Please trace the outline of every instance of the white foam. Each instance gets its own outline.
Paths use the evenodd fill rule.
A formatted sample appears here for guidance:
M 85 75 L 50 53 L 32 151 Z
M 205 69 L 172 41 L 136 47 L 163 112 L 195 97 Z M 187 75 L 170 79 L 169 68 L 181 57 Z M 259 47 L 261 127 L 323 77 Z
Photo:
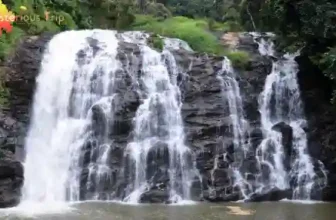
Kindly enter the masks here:
M 4 209 L 0 209 L 0 216 L 9 216 L 30 217 L 34 217 L 44 215 L 62 214 L 67 213 L 73 212 L 77 210 L 74 206 L 73 208 L 70 203 L 55 202 L 47 203 L 40 203 L 24 202 L 19 205 L 19 206 L 11 208 Z

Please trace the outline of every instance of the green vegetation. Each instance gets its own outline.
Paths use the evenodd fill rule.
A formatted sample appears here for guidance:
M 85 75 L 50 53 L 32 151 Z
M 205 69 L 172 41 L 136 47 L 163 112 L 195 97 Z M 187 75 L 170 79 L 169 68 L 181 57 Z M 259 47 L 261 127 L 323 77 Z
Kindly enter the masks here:
M 239 16 L 240 4 L 241 0 L 158 0 L 158 2 L 164 3 L 167 7 L 167 8 L 171 10 L 174 15 L 178 15 L 193 18 L 204 18 L 204 17 L 215 20 L 220 22 L 235 21 L 239 21 Z
M 242 29 L 238 21 L 238 7 L 234 0 L 215 1 L 211 0 L 122 0 L 69 0 L 65 1 L 55 0 L 3 0 L 3 3 L 19 18 L 13 23 L 16 28 L 15 33 L 8 33 L 6 37 L 1 37 L 0 41 L 0 49 L 4 48 L 0 53 L 0 60 L 4 60 L 21 37 L 27 35 L 38 35 L 45 32 L 56 32 L 74 29 L 85 29 L 96 28 L 126 30 L 144 30 L 159 35 L 179 38 L 188 42 L 195 51 L 218 54 L 222 54 L 222 49 L 212 32 L 237 31 Z M 158 49 L 162 47 L 160 39 L 154 39 L 154 47 Z M 20 6 L 25 6 L 27 10 L 20 9 Z
M 241 51 L 237 50 L 238 51 L 226 51 L 224 54 L 231 60 L 232 64 L 235 68 L 239 68 L 242 69 L 246 68 L 249 63 L 250 59 L 250 55 L 246 52 L 245 51 Z
M 247 30 L 270 31 L 275 32 L 278 37 L 277 41 L 280 48 L 290 51 L 301 49 L 301 55 L 311 59 L 311 63 L 316 65 L 320 70 L 320 72 L 328 77 L 334 82 L 335 88 L 334 96 L 333 100 L 336 100 L 336 24 L 336 2 L 329 0 L 299 0 L 295 1 L 285 0 L 243 0 L 241 8 L 241 21 Z
M 57 32 L 72 29 L 85 29 L 96 28 L 126 30 L 143 30 L 155 33 L 150 42 L 156 49 L 161 50 L 163 45 L 162 39 L 157 35 L 184 39 L 196 51 L 228 56 L 236 67 L 243 67 L 248 64 L 248 54 L 240 51 L 228 52 L 220 45 L 217 38 L 224 32 L 231 31 L 267 31 L 277 33 L 277 46 L 289 51 L 294 51 L 300 48 L 302 56 L 309 57 L 314 64 L 327 76 L 336 83 L 335 57 L 336 53 L 336 5 L 334 1 L 328 0 L 299 0 L 295 1 L 289 0 L 65 0 L 2 0 L 5 5 L 18 16 L 29 16 L 29 20 L 17 20 L 14 24 L 15 28 L 12 33 L 4 34 L 0 37 L 0 60 L 4 60 L 12 51 L 16 43 L 25 35 L 36 35 L 46 32 Z M 45 18 L 45 11 L 49 11 L 49 19 Z M 19 8 L 23 5 L 28 8 L 24 11 Z
M 154 33 L 163 36 L 178 38 L 188 42 L 192 49 L 196 51 L 218 54 L 221 49 L 218 41 L 216 37 L 206 30 L 204 27 L 207 26 L 207 22 L 203 20 L 197 20 L 184 17 L 174 17 L 166 19 L 163 21 L 156 20 L 148 16 L 144 17 L 140 15 L 139 19 L 132 27 L 132 29 L 137 30 L 142 30 Z
M 161 36 L 160 36 L 156 34 L 152 34 L 148 41 L 148 44 L 152 46 L 154 48 L 160 51 L 162 51 L 164 46 L 164 42 Z
M 336 47 L 335 47 L 327 49 L 327 52 L 323 53 L 320 59 L 318 65 L 319 63 L 320 68 L 324 70 L 324 72 L 330 79 L 335 80 L 336 80 Z
M 131 11 L 135 7 L 135 2 L 132 0 L 91 0 L 93 1 L 75 0 L 60 1 L 58 0 L 5 0 L 1 1 L 7 6 L 7 8 L 15 14 L 17 18 L 13 25 L 16 28 L 10 33 L 3 34 L 0 38 L 0 60 L 4 60 L 8 54 L 12 51 L 14 46 L 20 38 L 26 35 L 37 35 L 46 32 L 57 32 L 66 30 L 77 29 L 102 28 L 121 29 L 127 29 L 134 20 L 135 18 Z M 20 9 L 20 6 L 25 6 L 27 10 Z M 46 17 L 46 12 L 48 13 Z
M 0 57 L 3 58 L 10 54 L 12 51 L 15 45 L 21 38 L 25 33 L 19 28 L 15 27 L 14 27 L 11 33 L 6 34 L 2 34 L 0 37 Z

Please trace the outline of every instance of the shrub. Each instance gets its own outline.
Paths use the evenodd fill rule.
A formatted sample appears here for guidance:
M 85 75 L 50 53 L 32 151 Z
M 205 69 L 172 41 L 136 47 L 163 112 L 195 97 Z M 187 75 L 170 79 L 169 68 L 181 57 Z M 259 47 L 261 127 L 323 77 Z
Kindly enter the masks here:
M 212 31 L 219 31 L 223 32 L 227 31 L 231 31 L 230 26 L 228 23 L 221 23 L 213 20 L 209 20 L 209 29 Z
M 224 54 L 226 56 L 231 60 L 233 67 L 242 69 L 247 67 L 248 63 L 249 65 L 250 58 L 249 54 L 247 52 L 243 51 L 225 51 Z
M 59 20 L 55 20 L 54 23 L 58 25 L 58 27 L 59 25 L 61 30 L 77 29 L 77 26 L 71 15 L 63 11 L 59 11 L 61 12 L 55 12 L 50 16 L 54 16 Z
M 40 21 L 36 22 L 30 22 L 32 23 L 28 24 L 28 28 L 26 31 L 28 34 L 33 35 L 40 34 L 47 31 L 48 32 L 56 32 L 60 31 L 60 29 L 54 22 L 48 21 Z
M 158 21 L 158 18 L 156 18 L 151 15 L 146 15 L 138 14 L 136 15 L 135 16 L 135 20 L 133 24 L 132 25 L 133 28 L 141 26 L 149 25 Z
M 330 49 L 325 53 L 322 56 L 319 64 L 321 69 L 323 69 L 326 76 L 333 80 L 336 80 L 336 47 L 332 48 L 328 48 Z
M 4 34 L 4 32 L 0 37 L 0 60 L 4 60 L 8 54 L 9 55 L 12 52 L 15 46 L 20 39 L 25 34 L 24 31 L 19 28 L 15 27 L 13 27 L 12 31 L 9 33 Z
M 162 38 L 160 36 L 156 35 L 152 37 L 152 41 L 153 47 L 161 51 L 162 51 L 164 46 L 164 42 Z
M 171 12 L 161 3 L 157 3 L 151 2 L 147 4 L 145 12 L 147 14 L 149 14 L 159 18 L 163 18 L 164 19 L 172 16 Z
M 142 30 L 154 33 L 163 36 L 175 38 L 178 38 L 187 42 L 193 50 L 197 51 L 217 54 L 221 52 L 222 48 L 218 41 L 216 37 L 210 33 L 199 24 L 203 24 L 201 21 L 179 16 L 180 17 L 173 17 L 160 22 L 147 17 L 147 22 L 142 21 L 143 25 L 139 25 L 140 21 L 136 21 L 133 27 L 134 30 Z
M 209 22 L 205 19 L 197 19 L 196 21 L 195 19 L 196 25 L 196 26 L 202 28 L 206 30 L 206 29 L 210 29 L 209 24 Z

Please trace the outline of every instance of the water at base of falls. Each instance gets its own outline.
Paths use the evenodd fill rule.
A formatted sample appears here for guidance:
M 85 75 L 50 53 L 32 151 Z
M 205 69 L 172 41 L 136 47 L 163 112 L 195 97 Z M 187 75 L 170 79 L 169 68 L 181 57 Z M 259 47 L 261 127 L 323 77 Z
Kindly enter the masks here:
M 140 197 L 154 183 L 155 173 L 151 173 L 155 167 L 149 167 L 157 159 L 156 154 L 163 153 L 169 161 L 164 161 L 168 179 L 169 199 L 172 203 L 190 199 L 189 191 L 194 173 L 190 150 L 184 143 L 184 134 L 181 116 L 181 99 L 177 81 L 178 70 L 173 56 L 167 49 L 162 53 L 156 52 L 145 45 L 147 35 L 140 32 L 128 32 L 121 34 L 114 31 L 96 30 L 86 31 L 69 31 L 56 35 L 49 43 L 44 55 L 40 73 L 37 79 L 37 89 L 35 95 L 31 122 L 25 145 L 26 157 L 24 162 L 25 172 L 25 181 L 23 189 L 23 203 L 58 203 L 68 201 L 91 200 L 122 200 L 132 203 L 139 203 Z M 115 175 L 114 167 L 110 164 L 112 151 L 117 147 L 112 135 L 115 133 L 114 118 L 118 116 L 118 105 L 124 95 L 119 88 L 131 84 L 134 91 L 140 98 L 142 103 L 138 108 L 134 121 L 133 141 L 129 143 L 125 157 L 129 160 L 128 172 L 133 174 L 127 182 L 128 195 L 124 195 L 113 188 L 126 174 Z M 123 64 L 118 56 L 119 39 L 139 45 L 141 53 L 142 73 L 139 79 L 129 66 Z M 167 48 L 176 47 L 183 41 L 176 42 L 165 38 Z M 138 61 L 138 56 L 128 62 Z

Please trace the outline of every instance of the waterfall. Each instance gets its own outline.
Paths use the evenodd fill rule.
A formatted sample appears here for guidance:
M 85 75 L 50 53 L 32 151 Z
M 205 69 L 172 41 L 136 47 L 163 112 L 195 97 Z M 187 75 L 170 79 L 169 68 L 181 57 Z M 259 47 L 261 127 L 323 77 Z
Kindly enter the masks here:
M 272 71 L 266 78 L 263 90 L 259 98 L 260 125 L 262 132 L 262 141 L 254 145 L 260 134 L 250 138 L 251 127 L 259 123 L 248 121 L 244 111 L 243 92 L 239 86 L 240 79 L 234 70 L 229 59 L 224 57 L 220 71 L 215 63 L 222 60 L 215 59 L 209 63 L 214 65 L 217 73 L 206 75 L 221 85 L 210 92 L 220 103 L 215 107 L 216 115 L 223 116 L 221 139 L 209 144 L 210 153 L 213 160 L 213 167 L 197 170 L 194 152 L 189 146 L 195 143 L 190 137 L 190 133 L 196 132 L 202 134 L 202 124 L 196 129 L 190 129 L 194 124 L 185 130 L 182 112 L 184 89 L 198 90 L 197 86 L 203 86 L 203 81 L 198 84 L 183 78 L 193 79 L 198 72 L 190 69 L 189 63 L 181 63 L 181 57 L 176 50 L 184 50 L 188 54 L 193 52 L 186 42 L 177 39 L 163 38 L 164 48 L 160 51 L 150 48 L 150 35 L 142 32 L 120 32 L 104 30 L 85 30 L 83 31 L 67 31 L 54 36 L 47 46 L 41 65 L 40 72 L 37 78 L 30 127 L 26 138 L 25 147 L 23 202 L 34 203 L 60 203 L 68 201 L 93 200 L 103 200 L 123 202 L 133 204 L 145 202 L 161 202 L 176 203 L 193 200 L 193 190 L 207 190 L 204 180 L 208 179 L 211 193 L 217 193 L 234 194 L 233 198 L 248 200 L 257 195 L 267 194 L 273 190 L 291 190 L 293 199 L 302 200 L 310 200 L 315 191 L 319 190 L 326 185 L 326 173 L 322 163 L 311 158 L 308 151 L 307 124 L 305 117 L 296 75 L 298 70 L 294 55 L 286 55 L 273 63 Z M 272 40 L 261 37 L 254 33 L 255 40 L 259 45 L 260 55 L 275 57 L 274 46 Z M 290 146 L 284 145 L 282 128 L 290 129 L 292 134 Z M 198 70 L 202 70 L 204 62 L 202 56 L 199 64 L 197 58 L 191 62 Z M 197 111 L 198 106 L 191 106 Z M 200 186 L 193 188 L 198 182 Z
M 224 57 L 221 70 L 217 73 L 217 77 L 221 83 L 221 87 L 223 100 L 226 104 L 230 119 L 233 138 L 234 162 L 230 167 L 232 176 L 234 180 L 234 186 L 236 186 L 240 189 L 241 193 L 246 200 L 252 191 L 251 185 L 246 181 L 244 177 L 245 173 L 242 173 L 241 167 L 247 153 L 250 147 L 249 134 L 249 124 L 244 115 L 242 98 L 240 92 L 240 88 L 238 83 L 235 77 L 234 71 L 230 60 L 226 57 Z M 215 162 L 214 169 L 217 169 L 218 158 L 215 158 Z M 227 150 L 225 147 L 224 152 L 224 161 L 227 157 Z
M 88 189 L 91 184 L 95 184 L 95 189 L 89 199 L 99 198 L 98 192 L 101 181 L 109 172 L 109 168 L 106 163 L 108 157 L 110 141 L 107 137 L 108 133 L 108 121 L 113 119 L 113 109 L 111 108 L 114 98 L 113 85 L 116 71 L 120 64 L 116 59 L 118 43 L 115 32 L 68 31 L 55 36 L 50 42 L 43 58 L 40 73 L 37 79 L 37 88 L 34 99 L 33 113 L 30 126 L 25 145 L 26 159 L 24 163 L 25 171 L 25 182 L 23 190 L 23 201 L 40 202 L 62 202 L 67 200 L 76 201 L 80 199 L 79 190 L 79 180 L 82 170 L 80 158 L 83 146 L 88 141 L 92 142 L 90 154 L 90 162 L 88 166 L 89 174 Z M 105 117 L 101 122 L 106 125 L 102 128 L 101 137 L 98 141 L 92 128 L 92 121 L 93 111 L 102 111 Z M 96 51 L 88 44 L 96 44 Z
M 175 38 L 164 38 L 164 44 L 166 49 L 170 49 L 177 50 L 182 48 L 187 51 L 193 51 L 190 47 L 185 41 Z
M 184 143 L 184 137 L 183 124 L 181 116 L 181 97 L 179 88 L 177 84 L 177 79 L 178 73 L 176 64 L 173 56 L 170 52 L 166 50 L 161 54 L 152 49 L 147 46 L 142 46 L 141 49 L 143 60 L 142 64 L 143 68 L 142 71 L 143 75 L 141 80 L 145 88 L 143 104 L 137 110 L 135 119 L 134 140 L 128 146 L 131 155 L 131 159 L 135 164 L 135 176 L 133 182 L 133 191 L 125 200 L 134 203 L 139 202 L 141 195 L 147 190 L 149 190 L 149 185 L 152 175 L 148 173 L 148 163 L 152 162 L 148 157 L 156 151 L 163 156 L 168 151 L 169 163 L 168 171 L 170 182 L 170 193 L 169 197 L 172 202 L 176 202 L 184 199 L 189 200 L 190 180 L 190 171 L 192 170 L 191 161 L 188 160 L 191 154 L 190 150 Z M 169 64 L 168 69 L 165 60 Z M 171 70 L 171 78 L 168 71 Z M 179 180 L 175 179 L 179 176 L 181 176 Z
M 49 43 L 45 52 L 37 80 L 37 88 L 35 94 L 31 122 L 25 144 L 26 158 L 24 163 L 25 171 L 25 181 L 23 189 L 23 202 L 41 202 L 45 203 L 86 200 L 118 200 L 134 203 L 140 202 L 142 195 L 152 188 L 158 187 L 155 181 L 158 171 L 167 178 L 168 198 L 172 203 L 190 199 L 190 187 L 195 174 L 191 151 L 184 143 L 185 136 L 181 112 L 182 101 L 178 81 L 179 70 L 174 57 L 169 49 L 176 49 L 177 45 L 176 40 L 165 39 L 166 49 L 161 53 L 147 47 L 146 42 L 149 35 L 139 32 L 118 33 L 114 31 L 92 30 L 88 31 L 69 31 L 56 35 Z M 125 94 L 121 88 L 127 86 L 141 99 L 133 120 L 133 132 L 129 135 L 133 137 L 125 146 L 123 168 L 117 174 L 111 161 L 112 151 L 119 148 L 113 134 L 118 132 L 115 122 L 120 113 L 120 102 Z M 118 49 L 120 42 L 128 42 L 138 46 L 141 57 L 124 55 L 127 62 L 123 62 Z M 164 157 L 163 166 L 156 167 L 155 163 L 161 156 Z M 124 184 L 128 185 L 125 189 L 126 195 L 118 191 Z M 126 183 L 119 183 L 127 175 L 126 170 L 132 176 L 125 179 Z M 136 69 L 137 62 L 141 63 L 140 75 Z M 177 41 L 182 46 L 188 48 L 185 42 Z
M 257 149 L 256 155 L 262 172 L 262 177 L 259 181 L 258 193 L 263 193 L 274 188 L 284 190 L 290 188 L 293 190 L 292 199 L 297 200 L 310 200 L 314 190 L 323 188 L 326 184 L 326 176 L 323 164 L 319 161 L 316 167 L 314 167 L 313 161 L 308 152 L 307 137 L 305 130 L 307 123 L 304 115 L 299 86 L 297 80 L 298 67 L 294 59 L 298 54 L 291 55 L 287 54 L 277 61 L 273 62 L 272 72 L 267 77 L 265 82 L 263 91 L 260 96 L 259 108 L 264 139 Z M 284 147 L 282 141 L 282 133 L 274 128 L 282 122 L 291 127 L 293 136 L 292 141 L 292 156 L 290 159 L 285 153 Z M 271 39 L 257 39 L 258 36 L 254 34 L 255 40 L 259 46 L 259 51 L 261 55 L 274 56 L 274 45 Z M 290 167 L 286 169 L 283 161 L 288 160 L 291 162 Z M 319 179 L 323 179 L 321 184 Z

